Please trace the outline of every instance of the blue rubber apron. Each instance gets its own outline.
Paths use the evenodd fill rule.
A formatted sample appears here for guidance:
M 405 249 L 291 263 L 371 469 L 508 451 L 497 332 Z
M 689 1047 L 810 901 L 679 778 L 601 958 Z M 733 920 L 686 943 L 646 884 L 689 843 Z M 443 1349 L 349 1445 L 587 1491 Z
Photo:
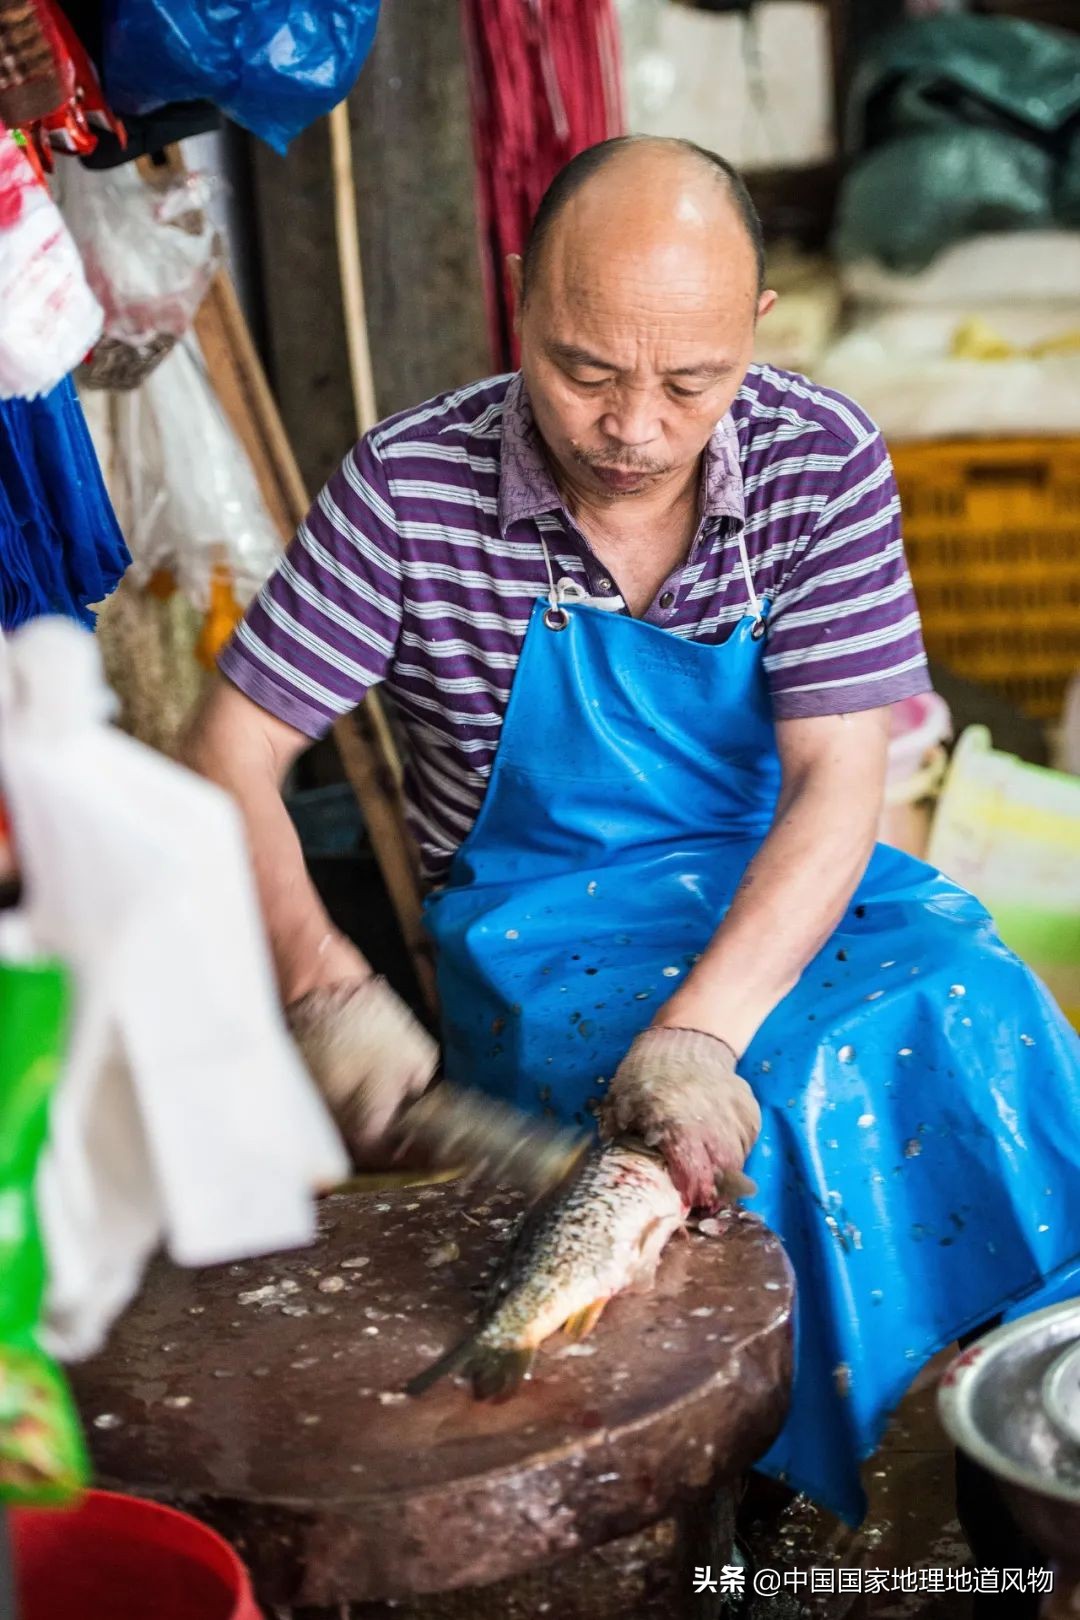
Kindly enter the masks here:
M 925 865 L 880 845 L 837 932 L 762 1027 L 739 1065 L 762 1105 L 763 1130 L 747 1166 L 760 1190 L 748 1203 L 784 1239 L 799 1285 L 798 1360 L 789 1419 L 762 1466 L 854 1522 L 865 1510 L 858 1465 L 876 1446 L 888 1414 L 922 1364 L 942 1346 L 1037 1288 L 1080 1257 L 1080 1046 L 1045 990 L 997 938 L 988 915 L 974 899 Z M 632 1040 L 680 983 L 714 932 L 773 817 L 781 776 L 762 656 L 767 605 L 758 602 L 743 549 L 748 611 L 723 645 L 701 644 L 566 595 L 581 588 L 562 580 L 533 608 L 485 801 L 443 888 L 428 898 L 426 919 L 437 946 L 447 1072 L 529 1109 L 587 1122 Z

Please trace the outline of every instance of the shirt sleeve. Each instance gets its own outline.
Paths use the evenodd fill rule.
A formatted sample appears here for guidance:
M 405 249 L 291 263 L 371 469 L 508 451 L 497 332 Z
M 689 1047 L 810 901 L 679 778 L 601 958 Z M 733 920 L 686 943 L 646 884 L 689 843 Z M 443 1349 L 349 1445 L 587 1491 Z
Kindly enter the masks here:
M 809 538 L 779 589 L 767 626 L 765 664 L 776 718 L 789 719 L 856 712 L 890 704 L 931 690 L 919 615 L 903 549 L 899 499 L 891 463 L 879 432 L 872 432 L 849 452 Z
M 400 535 L 383 465 L 369 435 L 354 448 L 322 490 L 276 568 L 250 606 L 218 661 L 223 674 L 261 707 L 314 739 L 324 735 L 336 718 L 357 706 L 367 690 L 387 676 L 399 637 L 402 614 Z

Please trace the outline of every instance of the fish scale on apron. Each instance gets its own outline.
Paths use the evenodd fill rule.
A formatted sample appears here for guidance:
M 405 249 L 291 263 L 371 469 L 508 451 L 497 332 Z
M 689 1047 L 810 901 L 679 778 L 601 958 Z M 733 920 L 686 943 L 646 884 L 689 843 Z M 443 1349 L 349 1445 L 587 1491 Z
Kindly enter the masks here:
M 1041 985 L 1000 942 L 982 905 L 935 871 L 903 854 L 879 845 L 837 931 L 760 1029 L 739 1065 L 762 1105 L 762 1133 L 746 1167 L 760 1189 L 747 1203 L 783 1238 L 799 1283 L 797 1367 L 788 1422 L 761 1466 L 854 1521 L 865 1511 L 858 1464 L 876 1445 L 888 1414 L 920 1366 L 943 1345 L 1054 1278 L 1080 1257 L 1080 1044 Z M 447 1072 L 529 1109 L 587 1121 L 630 1044 L 684 977 L 717 928 L 773 817 L 781 774 L 762 654 L 768 605 L 758 600 L 741 543 L 748 611 L 722 645 L 694 642 L 582 599 L 580 587 L 559 581 L 532 611 L 485 800 L 443 887 L 428 898 L 425 917 L 437 947 Z

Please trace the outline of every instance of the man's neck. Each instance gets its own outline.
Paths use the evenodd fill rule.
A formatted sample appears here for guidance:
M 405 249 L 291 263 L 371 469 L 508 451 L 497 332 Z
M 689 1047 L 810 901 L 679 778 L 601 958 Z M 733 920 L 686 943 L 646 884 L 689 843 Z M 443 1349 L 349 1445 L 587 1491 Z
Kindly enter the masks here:
M 641 496 L 598 499 L 559 485 L 566 506 L 595 554 L 613 580 L 634 617 L 644 614 L 665 579 L 686 561 L 700 522 L 701 465 L 670 485 Z
M 608 495 L 584 489 L 558 467 L 553 468 L 555 479 L 567 509 L 587 536 L 600 535 L 618 543 L 622 540 L 629 542 L 648 534 L 670 536 L 685 533 L 687 547 L 693 538 L 700 514 L 702 463 L 700 459 L 697 464 L 655 487 L 636 495 Z

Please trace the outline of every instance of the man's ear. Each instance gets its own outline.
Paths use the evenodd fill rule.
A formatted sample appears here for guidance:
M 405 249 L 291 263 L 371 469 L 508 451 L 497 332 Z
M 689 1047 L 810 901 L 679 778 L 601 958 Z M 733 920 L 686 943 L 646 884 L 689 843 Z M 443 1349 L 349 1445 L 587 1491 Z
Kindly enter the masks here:
M 513 315 L 515 332 L 520 332 L 524 300 L 524 265 L 522 257 L 516 253 L 507 256 L 506 265 L 513 297 Z
M 760 296 L 758 301 L 756 318 L 759 320 L 767 316 L 777 303 L 778 295 L 774 290 L 766 290 Z

